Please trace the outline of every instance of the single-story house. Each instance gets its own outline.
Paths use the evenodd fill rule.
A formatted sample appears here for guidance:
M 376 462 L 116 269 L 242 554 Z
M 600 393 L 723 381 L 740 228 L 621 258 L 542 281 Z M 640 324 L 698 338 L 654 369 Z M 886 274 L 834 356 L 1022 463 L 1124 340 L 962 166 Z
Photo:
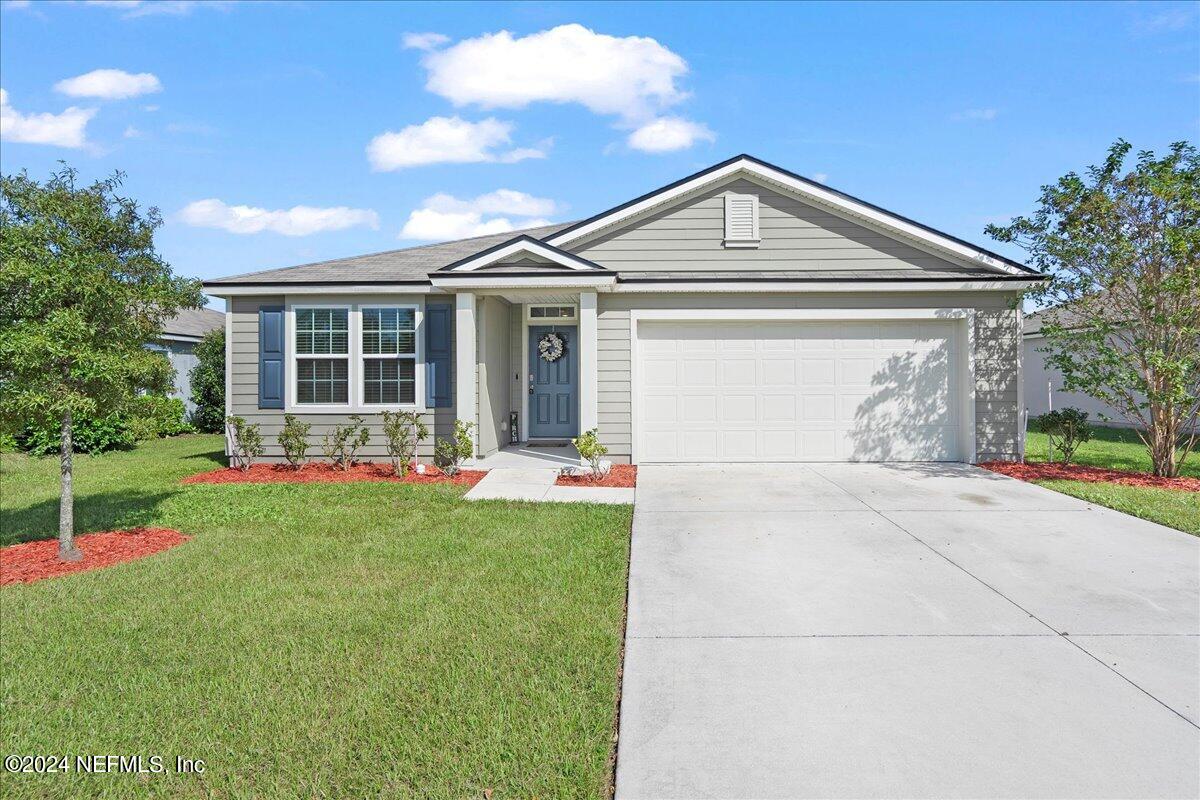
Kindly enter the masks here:
M 511 443 L 562 440 L 594 427 L 617 463 L 777 461 L 965 461 L 1018 458 L 1023 448 L 1019 293 L 1044 277 L 1014 261 L 748 155 L 740 155 L 581 221 L 240 275 L 206 282 L 206 292 L 227 299 L 227 411 L 260 425 L 269 458 L 281 457 L 275 438 L 288 412 L 314 424 L 316 435 L 358 413 L 373 432 L 366 458 L 384 458 L 380 410 L 420 411 L 437 437 L 449 434 L 456 419 L 475 424 L 476 456 L 486 456 Z M 418 455 L 428 460 L 434 443 L 426 441 Z
M 191 372 L 199 361 L 194 354 L 194 347 L 209 331 L 222 328 L 225 324 L 225 314 L 208 308 L 182 310 L 166 322 L 158 342 L 146 346 L 150 349 L 163 352 L 175 370 L 173 385 L 169 395 L 183 400 L 188 416 L 196 409 L 191 399 Z

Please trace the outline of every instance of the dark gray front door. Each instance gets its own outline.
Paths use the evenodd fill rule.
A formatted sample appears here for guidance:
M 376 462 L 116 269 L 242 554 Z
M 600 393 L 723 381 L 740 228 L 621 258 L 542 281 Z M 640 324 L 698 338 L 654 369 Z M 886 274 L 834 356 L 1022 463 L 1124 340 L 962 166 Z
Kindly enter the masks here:
M 528 434 L 529 438 L 570 438 L 578 435 L 578 347 L 576 326 L 530 326 L 529 331 L 529 409 Z M 540 355 L 539 344 L 547 333 L 555 333 L 563 342 L 563 354 L 552 363 Z

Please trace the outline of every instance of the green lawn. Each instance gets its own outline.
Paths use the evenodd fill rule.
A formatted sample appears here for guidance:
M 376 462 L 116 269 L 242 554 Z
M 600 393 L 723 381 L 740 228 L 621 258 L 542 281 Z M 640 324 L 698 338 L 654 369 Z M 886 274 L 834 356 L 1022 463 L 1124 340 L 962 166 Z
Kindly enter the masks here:
M 1042 486 L 1200 536 L 1200 492 L 1148 488 L 1076 481 L 1048 480 L 1037 482 Z M 1150 473 L 1152 468 L 1146 449 L 1133 430 L 1116 428 L 1097 428 L 1092 440 L 1080 446 L 1073 459 L 1074 463 L 1120 470 Z M 1046 435 L 1030 431 L 1027 435 L 1027 461 L 1034 462 L 1047 460 L 1048 442 Z M 1184 464 L 1180 472 L 1181 476 L 1200 477 L 1200 454 L 1193 454 Z
M 80 531 L 147 523 L 179 528 L 195 538 L 166 553 L 113 568 L 0 589 L 0 722 L 4 753 L 135 754 L 205 759 L 204 775 L 0 775 L 4 797 L 481 797 L 489 787 L 496 797 L 598 797 L 607 787 L 631 520 L 629 507 L 463 502 L 460 487 L 383 484 L 178 486 L 179 476 L 216 467 L 220 437 L 194 436 L 148 443 L 134 451 L 77 460 Z M 0 522 L 6 542 L 51 536 L 56 528 L 56 461 L 2 456 Z

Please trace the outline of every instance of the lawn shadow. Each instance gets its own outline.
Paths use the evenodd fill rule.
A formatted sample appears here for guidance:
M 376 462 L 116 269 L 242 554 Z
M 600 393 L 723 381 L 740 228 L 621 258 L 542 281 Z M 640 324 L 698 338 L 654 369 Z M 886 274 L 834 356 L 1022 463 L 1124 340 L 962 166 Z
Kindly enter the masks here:
M 136 527 L 150 524 L 155 520 L 159 506 L 177 490 L 139 493 L 130 491 L 102 493 L 75 497 L 75 534 Z M 55 537 L 58 531 L 59 498 L 51 498 L 27 507 L 0 512 L 0 546 Z
M 209 462 L 218 467 L 224 467 L 228 466 L 228 458 L 222 449 L 215 450 L 184 456 L 183 460 L 189 461 L 194 460 L 200 460 Z

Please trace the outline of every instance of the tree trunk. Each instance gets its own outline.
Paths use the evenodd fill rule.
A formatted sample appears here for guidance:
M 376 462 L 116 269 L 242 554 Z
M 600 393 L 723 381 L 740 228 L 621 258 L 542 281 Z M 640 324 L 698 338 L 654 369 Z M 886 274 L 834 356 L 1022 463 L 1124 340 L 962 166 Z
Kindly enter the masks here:
M 73 499 L 73 469 L 72 414 L 68 410 L 63 416 L 61 425 L 60 476 L 60 489 L 59 540 L 58 556 L 61 561 L 80 561 L 84 556 L 74 542 Z

